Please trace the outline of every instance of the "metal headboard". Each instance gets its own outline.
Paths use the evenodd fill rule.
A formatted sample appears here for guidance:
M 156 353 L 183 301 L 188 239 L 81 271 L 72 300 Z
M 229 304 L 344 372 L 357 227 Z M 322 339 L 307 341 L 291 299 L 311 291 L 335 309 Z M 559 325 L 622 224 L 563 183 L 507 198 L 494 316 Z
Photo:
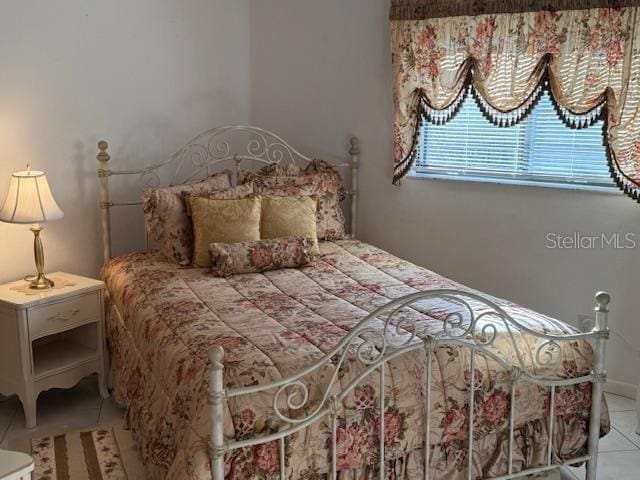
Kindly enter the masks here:
M 101 213 L 103 253 L 105 262 L 111 258 L 111 233 L 110 210 L 114 207 L 141 205 L 141 200 L 112 201 L 109 189 L 109 178 L 113 176 L 138 176 L 140 184 L 146 187 L 158 187 L 163 183 L 170 184 L 188 183 L 214 173 L 216 168 L 226 163 L 233 166 L 237 182 L 242 162 L 255 162 L 266 165 L 291 163 L 304 166 L 313 160 L 302 154 L 277 134 L 258 127 L 239 125 L 230 125 L 210 129 L 198 135 L 165 160 L 136 170 L 113 170 L 108 168 L 108 163 L 112 157 L 107 153 L 108 143 L 103 140 L 97 143 L 99 151 L 97 155 Z M 357 175 L 359 154 L 359 140 L 353 136 L 350 140 L 348 161 L 341 163 L 332 163 L 334 167 L 350 171 L 350 176 L 346 190 L 350 216 L 349 234 L 354 235 L 356 223 Z M 162 182 L 161 171 L 166 171 L 171 175 L 168 182 Z

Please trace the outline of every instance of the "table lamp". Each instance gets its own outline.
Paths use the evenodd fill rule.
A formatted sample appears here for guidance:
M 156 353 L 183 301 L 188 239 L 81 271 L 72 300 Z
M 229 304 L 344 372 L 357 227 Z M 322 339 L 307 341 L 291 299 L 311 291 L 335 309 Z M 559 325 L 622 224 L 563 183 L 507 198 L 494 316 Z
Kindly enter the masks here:
M 37 275 L 24 278 L 30 282 L 30 288 L 37 289 L 47 289 L 54 286 L 54 282 L 46 277 L 44 271 L 44 255 L 42 241 L 40 235 L 42 228 L 41 223 L 62 218 L 64 214 L 55 201 L 51 192 L 44 171 L 32 171 L 28 165 L 27 170 L 12 173 L 8 194 L 0 211 L 0 221 L 18 224 L 32 224 L 30 229 L 34 235 L 34 252 Z

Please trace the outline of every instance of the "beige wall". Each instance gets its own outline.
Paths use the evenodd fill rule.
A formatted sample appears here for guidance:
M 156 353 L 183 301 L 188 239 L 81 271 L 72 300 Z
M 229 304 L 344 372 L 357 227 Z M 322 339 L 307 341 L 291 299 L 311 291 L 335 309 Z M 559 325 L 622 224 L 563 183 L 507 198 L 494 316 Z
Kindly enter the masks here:
M 596 289 L 608 289 L 614 297 L 612 327 L 634 345 L 640 348 L 640 315 L 637 307 L 640 267 L 640 247 L 632 251 L 562 251 L 545 249 L 547 232 L 596 234 L 635 232 L 640 242 L 640 205 L 621 195 L 487 184 L 406 179 L 401 187 L 391 186 L 391 80 L 387 14 L 388 5 L 386 0 L 254 0 L 251 5 L 251 64 L 252 122 L 279 132 L 298 146 L 318 155 L 338 155 L 345 151 L 349 134 L 356 134 L 362 139 L 362 159 L 359 223 L 360 238 L 468 285 L 507 298 L 575 324 L 579 314 L 590 314 Z M 629 382 L 638 382 L 638 357 L 626 350 L 617 338 L 611 344 L 609 369 L 612 378 Z
M 63 220 L 46 225 L 44 235 L 47 270 L 61 269 L 95 276 L 101 261 L 95 153 L 95 144 L 100 137 L 110 141 L 114 165 L 138 166 L 158 160 L 200 131 L 227 122 L 247 122 L 249 117 L 249 0 L 154 0 L 66 1 L 4 0 L 0 17 L 0 197 L 4 198 L 12 171 L 23 169 L 27 162 L 47 173 L 54 194 L 66 216 Z M 17 278 L 33 272 L 32 235 L 25 226 L 0 224 L 0 282 Z M 115 250 L 139 247 L 142 232 L 139 211 L 130 210 L 114 217 L 114 228 L 127 236 L 116 235 Z

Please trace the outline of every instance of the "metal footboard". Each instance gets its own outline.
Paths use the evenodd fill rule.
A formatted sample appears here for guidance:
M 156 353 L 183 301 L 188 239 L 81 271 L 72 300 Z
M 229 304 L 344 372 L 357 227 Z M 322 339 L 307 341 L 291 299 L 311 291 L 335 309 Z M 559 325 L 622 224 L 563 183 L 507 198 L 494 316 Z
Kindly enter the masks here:
M 476 361 L 480 355 L 494 361 L 507 372 L 510 385 L 509 408 L 508 469 L 498 479 L 518 478 L 581 462 L 587 462 L 587 480 L 596 480 L 597 460 L 602 400 L 602 385 L 605 380 L 605 350 L 609 332 L 607 324 L 609 295 L 603 291 L 596 294 L 595 325 L 590 332 L 576 333 L 561 323 L 548 319 L 539 319 L 539 328 L 531 326 L 531 319 L 519 321 L 494 302 L 475 293 L 451 289 L 438 289 L 411 294 L 395 300 L 377 309 L 366 317 L 330 351 L 319 360 L 293 375 L 268 384 L 226 389 L 223 380 L 224 350 L 218 346 L 210 350 L 210 403 L 212 422 L 210 451 L 213 480 L 223 480 L 225 475 L 224 456 L 229 451 L 274 441 L 278 442 L 281 479 L 285 479 L 287 461 L 285 444 L 286 438 L 328 416 L 332 429 L 327 453 L 330 457 L 329 479 L 336 479 L 338 474 L 336 444 L 338 410 L 349 393 L 371 375 L 378 375 L 379 395 L 379 479 L 385 479 L 385 372 L 393 358 L 423 349 L 427 381 L 424 387 L 424 479 L 429 480 L 432 410 L 432 359 L 437 348 L 449 345 L 469 349 L 470 371 L 469 405 L 474 406 Z M 515 392 L 517 382 L 526 382 L 549 387 L 549 441 L 545 465 L 514 471 L 514 436 L 516 412 Z M 592 392 L 587 455 L 554 463 L 553 440 L 556 388 L 588 382 L 592 383 Z M 227 399 L 258 392 L 273 392 L 274 420 L 284 425 L 279 431 L 252 438 L 225 440 L 223 427 Z M 587 339 L 594 348 L 594 362 L 592 372 L 576 378 L 564 378 L 559 372 L 563 365 L 563 343 Z M 413 319 L 402 318 L 399 313 L 411 309 L 424 313 L 435 312 L 437 307 L 428 307 L 433 303 L 455 305 L 457 310 L 442 315 L 442 330 L 434 334 L 419 331 L 420 325 Z M 311 403 L 309 388 L 304 380 L 307 375 L 323 367 L 333 367 L 333 371 L 319 399 Z M 466 476 L 469 480 L 476 478 L 473 467 L 474 426 L 474 408 L 469 408 Z M 340 371 L 348 357 L 362 364 L 362 369 L 354 379 L 337 391 Z M 520 346 L 525 336 L 534 348 L 528 355 Z M 494 344 L 497 338 L 503 339 L 500 351 Z M 510 354 L 501 354 L 505 349 L 504 341 Z M 304 412 L 297 417 L 289 412 Z

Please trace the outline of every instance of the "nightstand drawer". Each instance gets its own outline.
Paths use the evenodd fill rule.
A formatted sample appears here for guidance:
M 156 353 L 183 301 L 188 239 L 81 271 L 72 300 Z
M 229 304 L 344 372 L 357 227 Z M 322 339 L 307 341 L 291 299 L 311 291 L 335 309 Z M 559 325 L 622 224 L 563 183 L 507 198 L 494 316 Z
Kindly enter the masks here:
M 71 326 L 80 324 L 94 320 L 100 320 L 99 296 L 95 293 L 91 293 L 66 300 L 57 303 L 36 307 L 29 309 L 28 314 L 29 335 L 32 340 L 40 336 L 65 329 Z

